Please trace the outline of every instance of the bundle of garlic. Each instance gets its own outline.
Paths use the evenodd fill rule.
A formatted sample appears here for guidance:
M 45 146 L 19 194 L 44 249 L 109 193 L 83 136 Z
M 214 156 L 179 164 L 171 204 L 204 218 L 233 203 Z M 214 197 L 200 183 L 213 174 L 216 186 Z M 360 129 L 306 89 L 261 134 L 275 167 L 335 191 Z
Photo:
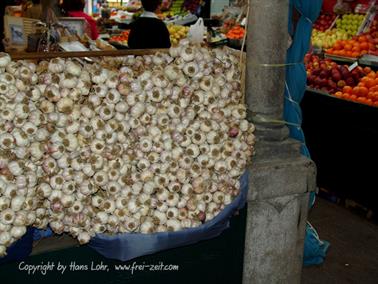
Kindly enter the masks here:
M 253 151 L 254 139 L 254 126 L 246 121 L 246 108 L 242 100 L 238 62 L 236 57 L 224 50 L 214 50 L 190 45 L 184 40 L 179 46 L 171 49 L 169 54 L 158 54 L 139 57 L 104 58 L 101 63 L 82 65 L 73 60 L 54 59 L 36 64 L 25 61 L 12 62 L 7 54 L 0 54 L 0 256 L 4 255 L 8 246 L 24 234 L 27 226 L 33 225 L 44 229 L 48 224 L 55 233 L 68 232 L 84 244 L 97 233 L 155 232 L 174 231 L 198 226 L 214 217 L 239 194 L 239 180 Z

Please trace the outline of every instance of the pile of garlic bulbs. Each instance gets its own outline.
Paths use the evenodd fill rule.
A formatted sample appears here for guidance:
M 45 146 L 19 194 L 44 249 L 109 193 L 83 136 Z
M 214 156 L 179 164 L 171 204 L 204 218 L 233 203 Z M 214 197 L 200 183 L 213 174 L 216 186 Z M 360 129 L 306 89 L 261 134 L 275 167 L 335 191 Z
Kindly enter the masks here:
M 7 54 L 0 54 L 0 257 L 6 253 L 6 248 L 24 234 L 28 225 L 43 229 L 48 225 L 58 234 L 67 232 L 85 244 L 97 233 L 113 234 L 131 232 L 149 233 L 179 230 L 198 226 L 214 217 L 239 194 L 240 187 L 239 180 L 253 152 L 254 126 L 246 120 L 246 108 L 242 99 L 238 59 L 226 50 L 192 46 L 184 40 L 178 47 L 171 48 L 169 53 L 158 53 L 154 55 L 104 58 L 99 62 L 89 64 L 70 59 L 65 60 L 58 58 L 36 64 L 28 61 L 13 62 Z

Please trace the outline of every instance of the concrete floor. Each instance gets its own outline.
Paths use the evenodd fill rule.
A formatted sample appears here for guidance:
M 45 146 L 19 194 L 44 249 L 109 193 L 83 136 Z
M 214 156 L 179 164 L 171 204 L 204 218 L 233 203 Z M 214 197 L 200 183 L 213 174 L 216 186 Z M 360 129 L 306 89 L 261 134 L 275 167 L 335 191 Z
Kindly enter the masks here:
M 370 222 L 342 207 L 319 198 L 315 206 L 310 213 L 309 218 L 310 222 L 317 230 L 321 239 L 329 241 L 331 243 L 325 262 L 321 265 L 303 269 L 302 280 L 302 284 L 330 284 L 334 283 L 347 284 L 351 283 L 378 284 L 378 225 Z

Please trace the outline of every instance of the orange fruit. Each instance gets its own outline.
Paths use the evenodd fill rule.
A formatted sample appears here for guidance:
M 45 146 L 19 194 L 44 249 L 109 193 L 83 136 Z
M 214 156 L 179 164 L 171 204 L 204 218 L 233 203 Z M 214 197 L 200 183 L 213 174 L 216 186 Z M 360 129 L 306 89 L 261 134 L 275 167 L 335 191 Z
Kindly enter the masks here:
M 349 57 L 353 57 L 353 52 L 350 50 L 346 51 L 345 52 L 346 56 Z
M 346 93 L 345 92 L 342 96 L 343 99 L 349 100 L 350 99 L 350 95 Z
M 358 37 L 358 41 L 361 43 L 362 42 L 367 42 L 368 40 L 366 36 L 364 35 Z
M 334 50 L 341 50 L 342 49 L 342 45 L 341 45 L 340 41 L 336 41 L 336 42 L 333 47 Z
M 349 86 L 344 86 L 343 89 L 343 93 L 353 94 L 352 93 L 353 88 Z
M 360 52 L 360 47 L 358 46 L 354 46 L 352 49 L 353 52 Z
M 376 73 L 373 71 L 368 74 L 366 75 L 369 77 L 373 79 L 377 78 L 376 77 Z
M 375 81 L 373 80 L 376 80 L 368 77 L 364 77 L 367 79 L 364 81 L 365 86 L 370 89 L 371 87 L 375 86 Z
M 346 44 L 344 47 L 344 49 L 348 51 L 351 50 L 352 50 L 353 46 L 350 44 Z
M 364 67 L 363 70 L 365 74 L 367 74 L 371 72 L 373 70 L 369 67 Z
M 368 50 L 369 48 L 369 44 L 366 42 L 362 42 L 360 45 L 360 49 L 364 50 Z
M 334 94 L 337 98 L 338 97 L 341 98 L 343 94 L 343 93 L 339 91 Z
M 357 93 L 361 96 L 365 97 L 367 96 L 369 91 L 368 88 L 364 87 L 360 87 L 359 89 L 359 93 Z
M 352 53 L 351 57 L 355 58 L 359 57 L 360 53 L 361 52 L 355 52 L 357 51 L 353 52 Z
M 360 87 L 354 87 L 352 91 L 352 94 L 357 95 L 359 94 L 359 91 Z

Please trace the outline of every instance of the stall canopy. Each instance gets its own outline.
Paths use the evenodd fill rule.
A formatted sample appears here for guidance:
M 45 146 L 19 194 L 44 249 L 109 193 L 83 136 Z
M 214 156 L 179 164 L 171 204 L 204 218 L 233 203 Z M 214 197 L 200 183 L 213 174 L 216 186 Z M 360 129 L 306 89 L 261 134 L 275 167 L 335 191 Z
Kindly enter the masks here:
M 310 154 L 306 146 L 304 134 L 301 127 L 302 119 L 301 109 L 299 104 L 304 95 L 306 87 L 306 72 L 303 60 L 306 53 L 309 49 L 313 22 L 315 21 L 319 14 L 322 6 L 322 0 L 314 0 L 310 1 L 304 0 L 290 0 L 289 19 L 289 32 L 292 36 L 293 40 L 292 44 L 287 53 L 286 80 L 284 112 L 284 118 L 289 128 L 291 137 L 297 139 L 302 143 L 301 148 L 301 153 L 310 158 Z M 308 223 L 306 229 L 306 233 L 304 249 L 304 265 L 313 265 L 323 263 L 329 244 L 328 242 L 320 240 L 315 229 Z M 299 17 L 294 30 L 293 18 L 293 13 L 299 13 Z M 310 208 L 315 203 L 315 194 L 310 195 Z

